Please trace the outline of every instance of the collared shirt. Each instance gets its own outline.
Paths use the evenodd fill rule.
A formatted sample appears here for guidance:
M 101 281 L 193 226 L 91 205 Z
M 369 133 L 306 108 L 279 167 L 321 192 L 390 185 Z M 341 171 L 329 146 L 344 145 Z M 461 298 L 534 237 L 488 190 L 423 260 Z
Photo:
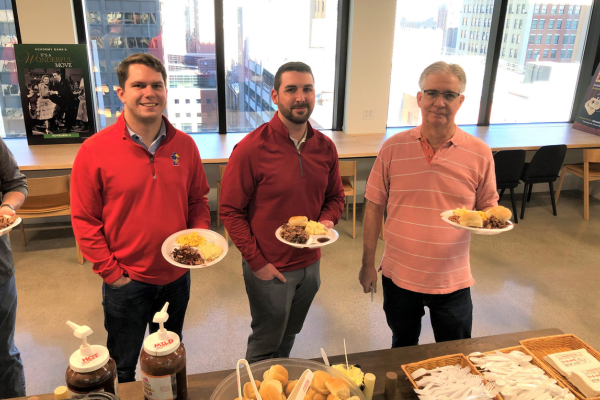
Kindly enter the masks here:
M 478 210 L 497 205 L 498 196 L 496 190 L 495 171 L 491 149 L 486 144 L 457 127 L 454 136 L 446 142 L 434 153 L 429 144 L 421 135 L 421 126 L 396 134 L 385 142 L 375 162 L 367 183 L 366 194 L 368 200 L 381 205 L 387 204 L 386 235 L 384 256 L 381 262 L 382 273 L 401 288 L 425 294 L 447 294 L 473 285 L 474 280 L 471 274 L 469 257 L 470 235 L 469 231 L 456 229 L 441 219 L 440 215 L 443 211 L 464 207 Z
M 303 136 L 300 140 L 297 140 L 293 139 L 290 135 L 290 138 L 293 142 L 298 152 L 299 151 L 302 144 L 306 141 L 307 135 L 307 131 L 308 125 Z
M 132 140 L 146 149 L 152 154 L 154 154 L 160 145 L 162 141 L 166 136 L 166 127 L 164 121 L 162 121 L 160 130 L 156 138 L 150 146 L 149 149 L 143 141 L 142 138 L 131 130 L 127 124 L 127 128 L 132 139 Z

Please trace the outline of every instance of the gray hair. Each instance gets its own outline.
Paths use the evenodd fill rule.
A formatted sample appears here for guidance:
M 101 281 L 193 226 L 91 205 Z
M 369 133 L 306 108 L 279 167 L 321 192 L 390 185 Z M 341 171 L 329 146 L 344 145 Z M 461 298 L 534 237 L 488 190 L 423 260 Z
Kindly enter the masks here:
M 465 91 L 467 81 L 466 74 L 462 67 L 457 64 L 450 64 L 443 61 L 439 61 L 432 64 L 425 68 L 420 76 L 419 81 L 419 86 L 421 90 L 423 90 L 425 81 L 428 75 L 435 73 L 451 73 L 459 79 L 460 85 L 459 91 L 462 93 Z

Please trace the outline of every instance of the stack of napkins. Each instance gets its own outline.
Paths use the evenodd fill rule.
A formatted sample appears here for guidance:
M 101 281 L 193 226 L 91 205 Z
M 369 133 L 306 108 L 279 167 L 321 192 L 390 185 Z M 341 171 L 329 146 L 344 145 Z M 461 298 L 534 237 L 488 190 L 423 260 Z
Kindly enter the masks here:
M 545 361 L 552 366 L 564 376 L 582 392 L 587 397 L 596 397 L 600 396 L 600 361 L 588 353 L 586 349 L 579 349 L 560 353 L 550 354 L 544 357 Z

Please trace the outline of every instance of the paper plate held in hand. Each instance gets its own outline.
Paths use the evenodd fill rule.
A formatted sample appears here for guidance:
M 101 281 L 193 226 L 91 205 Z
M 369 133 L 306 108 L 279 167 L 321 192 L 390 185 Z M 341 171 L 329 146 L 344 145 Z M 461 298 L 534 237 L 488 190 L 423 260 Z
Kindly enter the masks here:
M 453 216 L 453 210 L 449 210 L 441 213 L 440 215 L 444 221 L 451 225 L 457 229 L 466 230 L 474 234 L 485 235 L 494 235 L 509 231 L 514 228 L 514 224 L 510 221 L 508 221 L 509 225 L 508 227 L 500 229 L 492 229 L 476 228 L 463 226 L 450 220 L 449 221 L 449 217 Z
M 161 252 L 164 258 L 171 264 L 181 268 L 196 269 L 211 266 L 221 261 L 226 255 L 228 251 L 228 243 L 223 236 L 213 231 L 204 229 L 187 229 L 175 233 L 168 237 L 163 243 L 161 248 Z M 176 240 L 182 235 L 188 234 L 193 232 L 197 233 L 209 242 L 214 244 L 222 249 L 222 254 L 218 257 L 210 262 L 206 262 L 200 265 L 188 265 L 180 263 L 174 260 L 172 254 L 174 249 L 180 247 Z
M 339 236 L 338 232 L 333 229 L 327 229 L 327 235 L 310 235 L 308 241 L 304 244 L 288 242 L 281 237 L 281 233 L 283 225 L 276 230 L 275 234 L 278 240 L 290 246 L 298 248 L 319 248 L 333 243 L 338 240 Z

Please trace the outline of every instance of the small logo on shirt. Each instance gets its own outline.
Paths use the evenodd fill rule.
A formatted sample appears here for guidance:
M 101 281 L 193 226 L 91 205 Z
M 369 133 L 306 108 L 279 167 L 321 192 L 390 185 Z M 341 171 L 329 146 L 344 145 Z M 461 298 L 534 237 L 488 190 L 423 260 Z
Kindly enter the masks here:
M 172 160 L 174 166 L 179 166 L 178 161 L 179 163 L 179 157 L 180 157 L 177 152 L 173 152 L 173 153 L 170 157 Z

